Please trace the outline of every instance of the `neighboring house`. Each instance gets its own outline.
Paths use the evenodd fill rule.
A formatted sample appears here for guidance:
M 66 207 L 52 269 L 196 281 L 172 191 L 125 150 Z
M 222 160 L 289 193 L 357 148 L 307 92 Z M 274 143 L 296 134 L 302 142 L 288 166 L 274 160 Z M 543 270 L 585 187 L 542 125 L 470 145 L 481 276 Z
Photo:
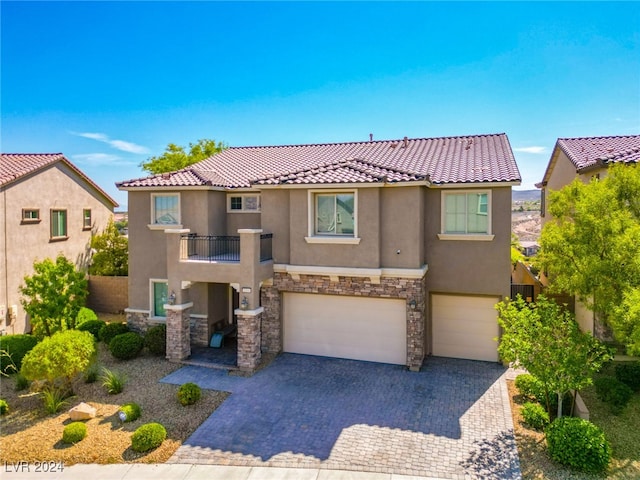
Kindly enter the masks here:
M 82 268 L 86 267 L 92 231 L 100 230 L 105 227 L 117 203 L 61 154 L 3 154 L 0 157 L 0 250 L 2 252 L 0 273 L 0 334 L 24 333 L 30 331 L 30 324 L 20 301 L 21 297 L 19 288 L 23 283 L 24 277 L 33 274 L 33 262 L 56 257 L 61 253 Z
M 520 175 L 508 140 L 505 134 L 327 144 L 231 148 L 183 170 L 117 183 L 119 189 L 128 191 L 129 221 L 129 324 L 140 331 L 163 321 L 167 326 L 167 357 L 176 361 L 189 357 L 191 344 L 206 346 L 214 330 L 237 326 L 238 343 L 237 364 L 241 369 L 254 370 L 263 351 L 281 351 L 392 363 L 419 369 L 426 354 L 498 361 L 495 339 L 499 334 L 494 304 L 510 294 L 511 186 L 520 184 Z
M 586 183 L 593 178 L 605 177 L 608 166 L 615 163 L 634 164 L 640 162 L 640 135 L 622 136 L 589 137 L 575 138 L 559 138 L 556 143 L 542 181 L 536 185 L 541 191 L 541 211 L 543 226 L 549 219 L 547 208 L 549 192 L 559 190 L 577 178 Z M 587 309 L 583 303 L 576 299 L 574 308 L 577 320 L 583 331 L 593 332 L 602 339 L 609 335 L 597 320 L 593 312 Z M 540 278 L 544 286 L 548 283 L 548 279 L 542 274 Z
M 522 241 L 521 243 L 520 241 L 521 250 L 524 256 L 527 257 L 531 257 L 535 256 L 538 252 L 540 247 L 538 243 L 534 241 Z

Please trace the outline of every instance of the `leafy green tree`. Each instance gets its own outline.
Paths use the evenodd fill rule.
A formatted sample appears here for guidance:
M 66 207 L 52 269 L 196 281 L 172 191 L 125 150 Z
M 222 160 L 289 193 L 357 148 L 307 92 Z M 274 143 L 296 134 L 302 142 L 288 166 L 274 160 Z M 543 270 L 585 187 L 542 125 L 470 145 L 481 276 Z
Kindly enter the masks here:
M 562 416 L 562 400 L 565 394 L 571 390 L 579 390 L 592 384 L 592 377 L 612 356 L 609 349 L 588 333 L 581 332 L 570 312 L 543 296 L 538 296 L 536 304 L 527 304 L 520 296 L 515 300 L 505 300 L 496 305 L 499 315 L 498 321 L 503 330 L 498 349 L 501 358 L 505 361 L 524 368 L 544 385 L 547 411 L 552 414 L 550 393 L 558 396 L 558 417 Z
M 633 351 L 640 351 L 640 315 L 624 316 L 620 306 L 631 291 L 640 287 L 640 168 L 632 165 L 612 165 L 604 179 L 593 179 L 588 185 L 577 180 L 556 192 L 551 192 L 548 211 L 552 216 L 541 231 L 539 261 L 550 277 L 550 291 L 574 294 L 606 324 L 611 326 L 615 337 Z
M 96 358 L 95 340 L 91 333 L 75 330 L 69 330 L 58 332 L 39 343 L 23 358 L 21 372 L 28 380 L 44 380 L 51 388 L 59 381 L 67 391 L 71 391 L 71 384 L 75 376 L 86 370 Z
M 114 276 L 128 276 L 128 240 L 126 236 L 121 235 L 112 218 L 110 219 L 103 232 L 92 237 L 91 242 L 91 247 L 94 251 L 89 268 L 89 273 L 93 275 Z
M 205 159 L 228 148 L 226 144 L 209 139 L 201 139 L 196 143 L 189 143 L 189 150 L 187 153 L 184 147 L 172 143 L 168 144 L 163 154 L 156 157 L 150 157 L 147 161 L 140 164 L 142 169 L 152 174 L 157 174 L 179 170 Z
M 48 259 L 34 263 L 34 275 L 24 277 L 24 284 L 20 288 L 23 297 L 20 301 L 31 318 L 31 323 L 35 334 L 39 337 L 52 335 L 58 331 L 75 328 L 75 323 L 79 310 L 84 306 L 88 292 L 88 283 L 84 272 L 77 270 L 74 264 L 60 254 L 55 261 Z
M 517 236 L 513 232 L 511 235 L 511 264 L 515 267 L 518 262 L 523 261 L 525 258 L 521 250 L 521 245 Z

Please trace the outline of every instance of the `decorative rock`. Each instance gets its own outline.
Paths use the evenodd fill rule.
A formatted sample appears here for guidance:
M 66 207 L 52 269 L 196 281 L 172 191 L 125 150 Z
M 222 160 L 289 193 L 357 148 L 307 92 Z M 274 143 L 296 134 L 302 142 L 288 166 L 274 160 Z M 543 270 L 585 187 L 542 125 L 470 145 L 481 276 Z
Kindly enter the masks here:
M 76 421 L 87 420 L 96 417 L 96 408 L 93 407 L 83 402 L 69 410 L 69 416 L 72 421 Z

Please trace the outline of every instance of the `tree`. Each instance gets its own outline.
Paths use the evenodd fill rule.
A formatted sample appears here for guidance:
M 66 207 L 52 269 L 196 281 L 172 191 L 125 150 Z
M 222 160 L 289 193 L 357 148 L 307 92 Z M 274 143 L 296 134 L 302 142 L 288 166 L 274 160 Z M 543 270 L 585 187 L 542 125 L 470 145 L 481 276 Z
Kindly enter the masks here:
M 550 394 L 556 394 L 558 399 L 558 417 L 562 416 L 562 400 L 565 394 L 571 390 L 579 390 L 591 384 L 593 376 L 612 355 L 609 349 L 588 333 L 581 332 L 570 312 L 543 296 L 539 296 L 535 304 L 528 304 L 519 296 L 515 301 L 506 300 L 495 305 L 500 315 L 498 321 L 503 330 L 498 349 L 501 358 L 505 361 L 524 368 L 545 385 L 547 410 L 552 415 Z
M 511 263 L 514 269 L 517 263 L 526 260 L 521 250 L 521 245 L 517 236 L 513 233 L 511 233 L 511 248 L 510 252 L 511 258 Z
M 91 247 L 94 251 L 89 269 L 89 273 L 93 275 L 116 276 L 124 276 L 128 275 L 128 240 L 126 236 L 121 235 L 113 220 L 114 219 L 110 219 L 103 232 L 92 237 L 91 242 Z
M 31 319 L 31 323 L 37 337 L 50 336 L 59 331 L 74 328 L 76 318 L 80 308 L 84 306 L 88 294 L 86 278 L 84 272 L 78 271 L 73 264 L 62 255 L 58 255 L 55 262 L 49 259 L 34 263 L 34 275 L 24 277 L 24 284 L 19 288 L 23 296 L 21 302 Z
M 547 272 L 550 279 L 550 291 L 574 294 L 590 309 L 594 311 L 602 322 L 610 326 L 616 339 L 626 345 L 629 350 L 640 351 L 640 316 L 621 318 L 623 312 L 620 308 L 626 296 L 630 295 L 630 290 L 640 288 L 640 168 L 630 165 L 612 165 L 604 179 L 593 179 L 588 185 L 577 180 L 550 195 L 549 212 L 552 217 L 543 228 L 540 239 L 541 249 L 539 256 L 540 264 Z
M 179 170 L 205 159 L 228 148 L 226 144 L 209 139 L 201 139 L 196 143 L 189 143 L 189 152 L 187 153 L 184 147 L 171 143 L 169 143 L 162 155 L 155 157 L 150 157 L 147 161 L 140 164 L 142 169 L 152 174 L 157 174 Z

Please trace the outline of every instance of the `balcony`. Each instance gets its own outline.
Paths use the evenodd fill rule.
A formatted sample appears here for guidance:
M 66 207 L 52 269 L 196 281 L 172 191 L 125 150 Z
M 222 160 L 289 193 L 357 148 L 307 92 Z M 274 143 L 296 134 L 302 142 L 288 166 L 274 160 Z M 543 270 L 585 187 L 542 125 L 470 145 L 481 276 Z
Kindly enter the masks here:
M 180 259 L 184 261 L 193 261 L 215 263 L 240 263 L 241 257 L 240 240 L 240 236 L 199 235 L 194 233 L 182 234 L 180 240 Z M 273 234 L 260 234 L 260 263 L 272 259 L 272 240 Z

